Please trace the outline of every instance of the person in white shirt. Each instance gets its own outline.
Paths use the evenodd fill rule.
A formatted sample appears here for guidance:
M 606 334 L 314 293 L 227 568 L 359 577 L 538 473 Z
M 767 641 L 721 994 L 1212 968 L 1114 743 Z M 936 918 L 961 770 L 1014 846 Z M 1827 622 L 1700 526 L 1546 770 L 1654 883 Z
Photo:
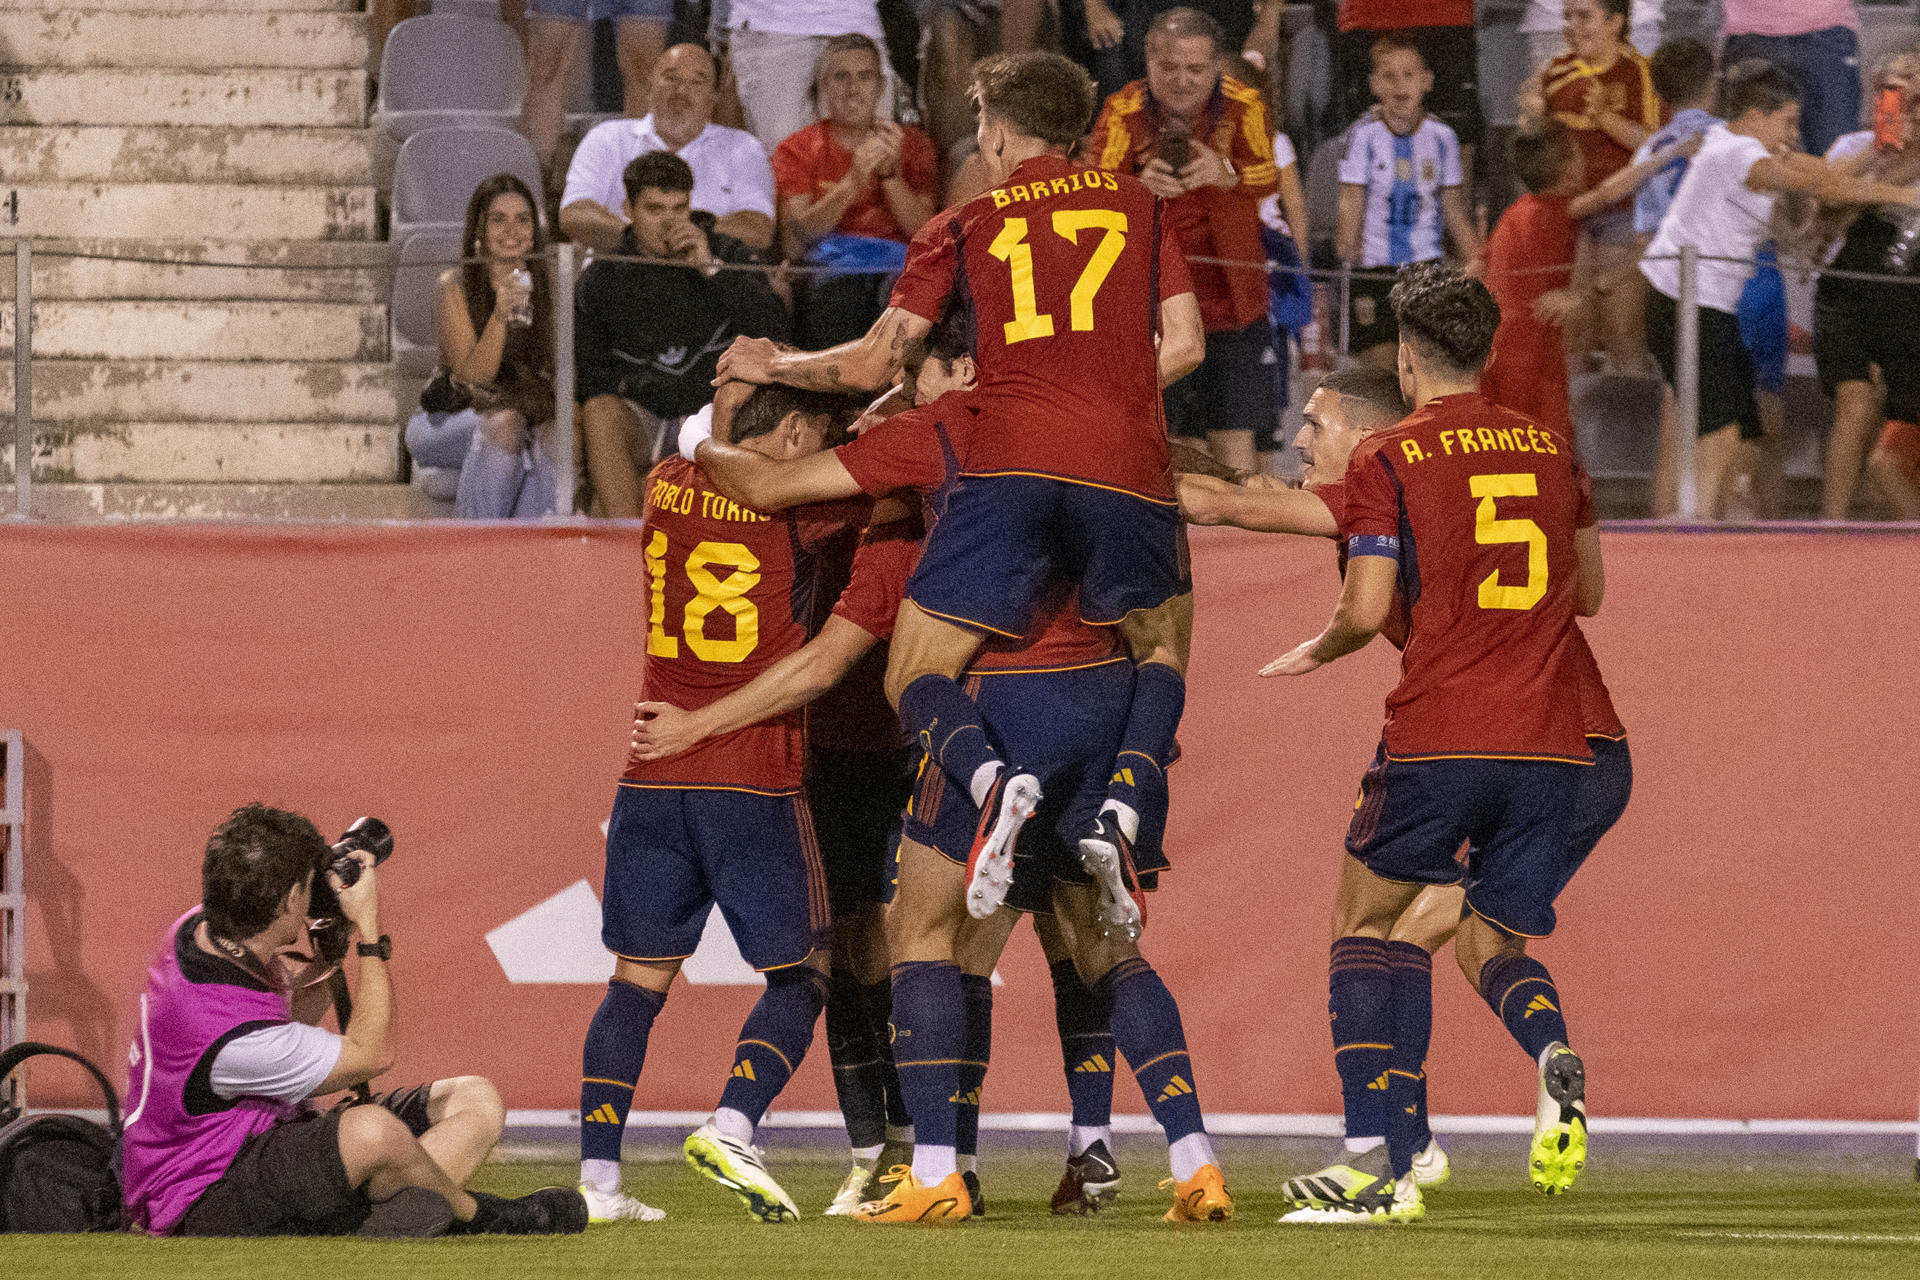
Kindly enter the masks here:
M 710 53 L 694 44 L 672 46 L 655 64 L 651 113 L 643 118 L 608 121 L 592 129 L 580 143 L 569 166 L 560 211 L 560 226 L 569 238 L 603 252 L 617 252 L 625 228 L 623 175 L 629 162 L 652 151 L 671 151 L 687 161 L 696 176 L 691 208 L 713 215 L 716 230 L 759 252 L 771 247 L 774 231 L 774 181 L 767 154 L 752 134 L 711 123 L 716 99 L 716 69 Z
M 1640 266 L 1650 284 L 1646 320 L 1648 342 L 1668 381 L 1654 489 L 1654 515 L 1667 517 L 1679 509 L 1679 414 L 1671 389 L 1675 379 L 1681 248 L 1691 246 L 1698 251 L 1699 350 L 1698 431 L 1695 478 L 1700 515 L 1717 518 L 1723 482 L 1741 460 L 1742 446 L 1762 437 L 1751 356 L 1741 338 L 1736 312 L 1759 243 L 1770 235 L 1774 198 L 1783 192 L 1801 192 L 1830 204 L 1920 205 L 1920 188 L 1898 187 L 1857 177 L 1851 170 L 1795 151 L 1799 135 L 1799 90 L 1792 78 L 1771 63 L 1750 59 L 1727 70 L 1721 99 L 1726 124 L 1709 127 Z
M 884 58 L 885 37 L 875 0 L 732 0 L 728 16 L 728 54 L 748 128 L 770 155 L 783 139 L 813 123 L 818 116 L 810 93 L 814 70 L 829 38 L 856 32 L 870 37 L 883 51 L 884 88 L 881 114 L 891 121 L 896 81 Z

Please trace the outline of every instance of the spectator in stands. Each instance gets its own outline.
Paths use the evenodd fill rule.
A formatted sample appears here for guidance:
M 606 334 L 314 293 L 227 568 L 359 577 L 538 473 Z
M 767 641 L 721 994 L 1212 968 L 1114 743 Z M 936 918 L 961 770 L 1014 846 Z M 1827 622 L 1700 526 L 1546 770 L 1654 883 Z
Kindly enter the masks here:
M 1855 0 L 1722 0 L 1724 42 L 1721 55 L 1725 64 L 1761 57 L 1782 68 L 1798 85 L 1801 95 L 1801 147 L 1811 155 L 1822 155 L 1838 137 L 1857 128 L 1861 118 L 1861 86 L 1858 37 L 1859 19 Z
M 1175 7 L 1195 8 L 1212 18 L 1222 31 L 1221 49 L 1235 52 L 1242 48 L 1254 23 L 1256 0 L 1125 0 L 1061 0 L 1060 13 L 1062 43 L 1067 54 L 1084 65 L 1094 77 L 1103 101 L 1146 74 L 1147 58 L 1146 39 L 1159 15 Z
M 944 163 L 954 147 L 972 136 L 975 115 L 967 93 L 973 63 L 995 52 L 1022 52 L 1036 47 L 1046 9 L 1045 0 L 925 0 L 925 52 L 920 71 L 920 96 L 924 123 Z
M 617 248 L 625 234 L 623 175 L 634 158 L 656 151 L 672 152 L 687 162 L 696 176 L 692 208 L 715 218 L 714 230 L 752 252 L 763 253 L 773 245 L 774 207 L 772 174 L 764 151 L 752 135 L 711 122 L 716 99 L 715 63 L 707 50 L 689 43 L 670 47 L 655 63 L 651 113 L 641 118 L 605 122 L 590 130 L 576 151 L 569 167 L 560 209 L 560 228 L 571 239 L 609 253 Z
M 863 335 L 885 307 L 890 282 L 904 264 L 906 243 L 935 212 L 939 186 L 938 160 L 929 137 L 917 127 L 896 124 L 883 112 L 884 81 L 880 51 L 869 37 L 855 33 L 828 40 L 816 67 L 815 88 L 821 119 L 785 139 L 771 157 L 780 207 L 781 240 L 788 260 L 844 269 L 844 273 L 802 279 L 796 298 L 796 339 L 806 349 L 821 349 Z
M 603 18 L 615 19 L 617 54 L 623 85 L 625 115 L 635 119 L 647 113 L 655 63 L 664 50 L 673 12 L 673 0 L 528 0 L 527 83 L 523 114 L 523 131 L 533 143 L 544 170 L 550 163 L 565 121 L 566 106 L 583 51 L 591 48 L 590 23 Z
M 684 158 L 654 150 L 631 161 L 623 174 L 625 226 L 620 253 L 675 261 L 684 265 L 598 260 L 579 279 L 575 312 L 577 394 L 582 402 L 581 424 L 596 515 L 637 519 L 641 514 L 641 473 L 651 462 L 660 440 L 681 418 L 708 403 L 719 354 L 739 335 L 785 339 L 788 330 L 783 306 L 759 270 L 721 269 L 708 236 L 696 223 L 689 208 L 697 177 Z
M 1197 8 L 1170 8 L 1154 20 L 1146 38 L 1147 74 L 1107 100 L 1085 150 L 1100 168 L 1134 175 L 1166 201 L 1186 257 L 1207 333 L 1205 358 L 1199 368 L 1166 391 L 1167 424 L 1174 435 L 1204 436 L 1219 462 L 1240 472 L 1257 469 L 1258 454 L 1282 448 L 1273 366 L 1277 359 L 1267 315 L 1267 277 L 1263 266 L 1224 267 L 1205 258 L 1263 265 L 1259 210 L 1261 200 L 1277 192 L 1277 177 L 1270 130 L 1258 90 L 1223 74 L 1224 36 L 1218 23 Z
M 1474 0 L 1340 0 L 1339 31 L 1334 43 L 1333 108 L 1335 131 L 1344 129 L 1367 111 L 1373 48 L 1378 37 L 1391 31 L 1412 41 L 1432 77 L 1426 107 L 1451 129 L 1457 141 L 1464 181 L 1471 185 L 1485 127 L 1478 89 L 1478 46 L 1474 26 Z
M 441 368 L 457 395 L 464 393 L 470 407 L 448 412 L 420 409 L 410 419 L 404 436 L 411 456 L 421 465 L 459 470 L 454 516 L 475 519 L 536 518 L 553 513 L 559 465 L 569 461 L 555 455 L 552 298 L 534 194 L 513 174 L 499 174 L 479 184 L 468 204 L 462 243 L 468 261 L 441 274 L 438 325 Z
M 1700 515 L 1714 519 L 1721 509 L 1723 482 L 1762 433 L 1752 359 L 1741 337 L 1736 312 L 1759 243 L 1769 232 L 1774 197 L 1787 191 L 1810 195 L 1827 204 L 1877 204 L 1920 207 L 1920 188 L 1897 186 L 1856 175 L 1849 163 L 1833 164 L 1799 154 L 1798 86 L 1784 71 L 1759 59 L 1732 66 L 1724 76 L 1721 105 L 1726 124 L 1710 126 L 1640 267 L 1653 287 L 1647 302 L 1647 336 L 1671 389 L 1675 377 L 1681 247 L 1690 245 L 1698 251 L 1699 344 L 1698 441 L 1695 474 Z M 1655 515 L 1669 515 L 1679 508 L 1679 442 L 1677 405 L 1667 395 L 1655 481 Z
M 1665 118 L 1647 59 L 1626 40 L 1630 0 L 1567 0 L 1564 6 L 1566 51 L 1543 66 L 1523 87 L 1519 102 L 1522 131 L 1536 129 L 1549 117 L 1570 129 L 1583 152 L 1586 182 L 1597 186 L 1630 164 L 1635 151 Z M 1592 214 L 1582 223 L 1580 251 L 1599 290 L 1598 322 L 1613 373 L 1638 374 L 1645 365 L 1645 340 L 1642 327 L 1644 289 L 1633 268 L 1639 255 L 1630 200 Z
M 1337 246 L 1339 260 L 1372 272 L 1351 280 L 1347 350 L 1384 367 L 1395 367 L 1399 331 L 1388 297 L 1393 281 L 1386 269 L 1444 257 L 1443 233 L 1450 235 L 1470 274 L 1479 274 L 1482 248 L 1463 196 L 1465 173 L 1460 145 L 1451 127 L 1425 111 L 1424 99 L 1434 82 L 1418 46 L 1407 32 L 1391 32 L 1375 40 L 1370 84 L 1378 104 L 1375 112 L 1351 129 L 1346 153 L 1340 164 Z
M 1528 0 L 1519 30 L 1527 36 L 1530 66 L 1536 70 L 1561 53 L 1565 49 L 1564 16 L 1564 0 Z M 1631 0 L 1629 39 L 1638 50 L 1649 55 L 1659 45 L 1662 22 L 1663 0 Z
M 885 37 L 875 0 L 811 0 L 801 5 L 788 0 L 731 0 L 728 18 L 729 32 L 728 53 L 748 128 L 770 154 L 783 140 L 816 120 L 813 94 L 814 70 L 828 41 L 837 36 L 859 32 L 883 48 Z M 894 90 L 891 69 L 886 67 L 885 116 L 892 119 Z

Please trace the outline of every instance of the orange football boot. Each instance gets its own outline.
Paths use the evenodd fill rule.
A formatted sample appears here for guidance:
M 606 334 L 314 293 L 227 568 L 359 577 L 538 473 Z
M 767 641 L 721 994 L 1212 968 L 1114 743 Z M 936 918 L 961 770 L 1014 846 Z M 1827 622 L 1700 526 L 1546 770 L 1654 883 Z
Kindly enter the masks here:
M 1163 1180 L 1161 1187 L 1173 1186 L 1173 1204 L 1162 1220 L 1169 1222 L 1227 1222 L 1233 1217 L 1233 1202 L 1225 1186 L 1223 1174 L 1214 1164 L 1206 1164 L 1189 1179 L 1175 1184 L 1172 1179 Z
M 882 1200 L 863 1203 L 849 1215 L 856 1221 L 891 1224 L 952 1224 L 967 1220 L 972 1215 L 972 1202 L 961 1174 L 955 1171 L 936 1185 L 928 1186 L 918 1182 L 907 1165 L 896 1165 L 880 1180 L 894 1183 L 892 1191 Z

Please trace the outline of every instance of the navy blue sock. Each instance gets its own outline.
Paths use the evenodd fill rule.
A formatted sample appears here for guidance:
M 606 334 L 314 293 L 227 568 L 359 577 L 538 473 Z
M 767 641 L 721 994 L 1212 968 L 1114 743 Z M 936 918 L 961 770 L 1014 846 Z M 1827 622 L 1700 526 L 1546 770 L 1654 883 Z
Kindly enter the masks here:
M 1166 770 L 1177 756 L 1176 735 L 1184 707 L 1186 688 L 1183 675 L 1165 663 L 1149 662 L 1137 667 L 1133 696 L 1107 797 L 1127 805 L 1139 814 L 1139 827 L 1133 843 L 1137 851 L 1158 851 L 1163 841 L 1168 809 Z
M 609 981 L 608 989 L 590 1024 L 583 1050 L 583 1076 L 581 1088 L 581 1159 L 619 1161 L 624 1128 L 644 1061 L 651 1026 L 666 1001 L 665 995 L 616 978 Z
M 1159 976 L 1144 959 L 1134 958 L 1120 962 L 1095 984 L 1096 991 L 1104 987 L 1111 1002 L 1113 1034 L 1118 1047 L 1131 1066 L 1152 1114 L 1161 1126 L 1170 1145 L 1190 1135 L 1204 1132 L 1204 1124 L 1177 1004 Z
M 1329 978 L 1329 1011 L 1336 1064 L 1342 1091 L 1347 1139 L 1386 1137 L 1388 1075 L 1392 1050 L 1392 987 L 1385 940 L 1350 935 L 1336 940 L 1331 947 Z
M 718 1105 L 741 1112 L 756 1125 L 804 1058 L 826 1000 L 827 976 L 803 964 L 768 972 L 767 987 L 742 1026 L 733 1068 Z
M 956 1147 L 956 1109 L 951 1099 L 958 1092 L 960 1059 L 965 1038 L 964 1001 L 960 969 L 952 962 L 902 962 L 894 965 L 892 1011 L 894 1058 L 918 1145 Z
M 1056 1018 L 1072 1112 L 1072 1125 L 1095 1129 L 1111 1124 L 1113 1077 L 1116 1052 L 1110 1024 L 1111 1014 L 1110 989 L 1100 987 L 1100 995 L 1083 983 L 1071 959 L 1051 964 Z
M 835 968 L 830 975 L 825 1015 L 825 1035 L 837 1096 L 851 1147 L 858 1149 L 883 1144 L 886 1124 L 885 1063 L 875 1042 L 864 1005 L 863 987 L 849 970 Z
M 956 1103 L 956 1148 L 959 1155 L 977 1154 L 982 1087 L 990 1058 L 993 996 L 990 977 L 962 974 L 962 984 L 965 1022 L 958 1087 L 954 1096 Z
M 1425 1061 L 1432 1036 L 1432 956 L 1424 949 L 1409 942 L 1391 941 L 1386 945 L 1390 972 L 1393 1030 L 1388 1099 L 1390 1126 L 1400 1126 L 1402 1143 L 1417 1152 L 1432 1139 L 1427 1117 Z
M 1527 1054 L 1536 1061 L 1550 1044 L 1557 1042 L 1569 1044 L 1568 1031 L 1561 1008 L 1561 999 L 1549 971 L 1538 961 L 1524 953 L 1504 952 L 1487 961 L 1481 970 L 1479 987 L 1483 997 Z
M 901 1087 L 894 1061 L 891 1023 L 892 985 L 889 979 L 874 983 L 864 984 L 862 990 L 863 1004 L 873 1040 L 882 1062 L 881 1074 L 885 1091 L 886 1124 L 903 1129 L 911 1124 L 902 1096 Z
M 900 694 L 899 713 L 904 734 L 922 747 L 967 796 L 980 766 L 994 761 L 1005 765 L 985 728 L 977 705 L 956 682 L 944 676 L 926 675 L 916 679 Z

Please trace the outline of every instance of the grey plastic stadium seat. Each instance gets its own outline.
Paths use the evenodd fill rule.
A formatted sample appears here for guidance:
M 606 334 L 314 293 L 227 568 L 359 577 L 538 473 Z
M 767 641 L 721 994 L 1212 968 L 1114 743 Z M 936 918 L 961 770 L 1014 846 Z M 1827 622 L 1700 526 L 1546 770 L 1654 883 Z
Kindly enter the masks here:
M 440 274 L 459 257 L 462 230 L 459 226 L 418 231 L 402 243 L 395 272 L 390 308 L 391 344 L 397 383 L 405 389 L 410 401 L 401 407 L 403 419 L 419 407 L 415 398 L 439 362 L 436 320 Z M 457 483 L 459 470 L 414 464 L 412 481 L 435 500 L 451 501 Z
M 443 14 L 429 14 L 400 21 L 389 35 L 381 61 L 376 120 L 386 132 L 403 139 L 423 129 L 445 125 L 487 123 L 510 126 L 520 118 L 527 83 L 521 41 L 507 26 L 495 19 Z
M 393 189 L 390 240 L 404 245 L 412 234 L 430 228 L 451 226 L 457 234 L 464 222 L 467 205 L 479 183 L 499 173 L 511 173 L 525 183 L 538 201 L 542 188 L 540 168 L 533 147 L 521 134 L 499 126 L 439 126 L 414 133 L 402 144 L 396 164 Z

